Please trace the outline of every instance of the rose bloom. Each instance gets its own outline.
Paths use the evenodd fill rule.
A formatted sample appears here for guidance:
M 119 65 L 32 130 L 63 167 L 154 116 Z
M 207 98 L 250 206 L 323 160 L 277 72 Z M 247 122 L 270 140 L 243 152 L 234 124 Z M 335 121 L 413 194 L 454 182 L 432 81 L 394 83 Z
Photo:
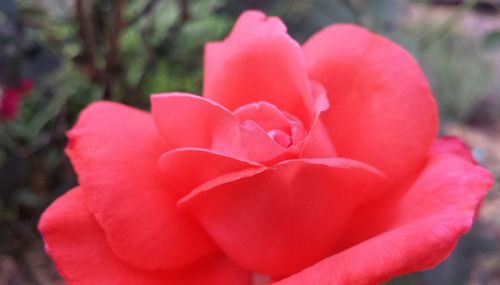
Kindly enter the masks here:
M 331 25 L 315 34 L 302 46 L 291 38 L 280 20 L 251 10 L 241 16 L 226 40 L 206 45 L 203 97 L 181 93 L 156 94 L 151 97 L 152 111 L 148 113 L 112 102 L 97 102 L 86 108 L 70 132 L 67 153 L 78 175 L 79 185 L 55 201 L 43 214 L 39 226 L 48 252 L 68 284 L 271 284 L 288 285 L 329 284 L 378 284 L 398 275 L 431 268 L 449 255 L 460 236 L 470 229 L 481 201 L 493 183 L 491 175 L 473 161 L 465 145 L 456 138 L 436 139 L 438 120 L 436 105 L 426 80 L 414 59 L 404 50 L 385 38 L 353 25 Z
M 17 115 L 21 99 L 21 98 L 31 91 L 33 87 L 33 83 L 30 80 L 24 79 L 21 82 L 20 86 L 16 87 L 5 87 L 0 95 L 0 118 L 7 120 L 14 119 Z

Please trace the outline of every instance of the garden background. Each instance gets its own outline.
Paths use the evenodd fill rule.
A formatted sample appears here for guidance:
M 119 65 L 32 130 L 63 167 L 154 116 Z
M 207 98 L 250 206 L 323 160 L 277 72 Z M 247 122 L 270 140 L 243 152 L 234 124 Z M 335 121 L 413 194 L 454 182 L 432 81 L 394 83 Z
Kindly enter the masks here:
M 128 0 L 0 0 L 0 285 L 52 285 L 63 284 L 45 253 L 36 225 L 41 212 L 56 198 L 76 184 L 76 177 L 63 151 L 66 143 L 65 133 L 73 124 L 79 112 L 91 102 L 104 99 L 117 101 L 144 109 L 149 109 L 149 93 L 170 91 L 183 91 L 201 94 L 203 45 L 208 41 L 220 40 L 228 33 L 237 16 L 246 9 L 255 8 L 280 17 L 285 21 L 292 36 L 301 42 L 314 32 L 333 22 L 354 22 L 386 36 L 403 46 L 417 58 L 429 80 L 440 107 L 441 134 L 459 135 L 471 146 L 474 157 L 494 173 L 497 183 L 485 201 L 473 230 L 461 239 L 452 256 L 437 268 L 393 280 L 389 284 L 456 285 L 500 284 L 500 138 L 500 0 L 419 0 L 290 0 Z

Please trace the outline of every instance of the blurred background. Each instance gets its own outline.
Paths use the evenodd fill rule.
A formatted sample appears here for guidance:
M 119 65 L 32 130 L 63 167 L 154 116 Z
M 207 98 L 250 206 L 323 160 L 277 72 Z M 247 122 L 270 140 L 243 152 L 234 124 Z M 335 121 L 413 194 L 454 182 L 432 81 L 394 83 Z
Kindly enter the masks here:
M 42 210 L 54 199 L 77 183 L 70 164 L 63 152 L 66 142 L 65 133 L 74 122 L 80 110 L 93 101 L 107 99 L 147 109 L 149 93 L 168 91 L 185 91 L 199 94 L 201 89 L 203 45 L 208 41 L 220 40 L 227 34 L 236 18 L 244 9 L 255 8 L 280 17 L 285 21 L 292 36 L 301 42 L 314 32 L 333 22 L 354 22 L 385 35 L 406 48 L 416 57 L 427 75 L 440 106 L 441 134 L 460 135 L 471 147 L 475 158 L 495 174 L 497 183 L 486 199 L 475 227 L 460 242 L 451 257 L 435 269 L 398 278 L 388 284 L 450 284 L 487 285 L 500 284 L 500 193 L 498 183 L 500 176 L 500 0 L 422 0 L 418 1 L 400 0 L 291 0 L 134 0 L 0 0 L 0 285 L 36 285 L 63 284 L 45 253 L 36 229 L 36 223 Z

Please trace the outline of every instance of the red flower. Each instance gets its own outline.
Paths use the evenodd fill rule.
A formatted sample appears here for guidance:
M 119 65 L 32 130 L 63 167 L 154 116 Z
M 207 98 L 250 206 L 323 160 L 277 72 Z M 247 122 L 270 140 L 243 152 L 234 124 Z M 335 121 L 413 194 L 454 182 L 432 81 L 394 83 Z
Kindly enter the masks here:
M 0 104 L 0 117 L 6 119 L 12 119 L 16 117 L 21 97 L 28 93 L 33 87 L 32 82 L 28 80 L 23 80 L 20 87 L 8 87 L 4 88 L 3 93 L 1 97 Z
M 465 146 L 455 140 L 436 140 L 437 112 L 429 87 L 417 64 L 407 52 L 385 38 L 353 25 L 332 25 L 319 32 L 302 46 L 289 37 L 281 20 L 257 12 L 247 12 L 241 16 L 226 41 L 206 45 L 204 97 L 176 93 L 153 95 L 151 114 L 110 102 L 95 103 L 83 111 L 75 127 L 70 131 L 67 152 L 78 174 L 80 186 L 67 193 L 46 210 L 39 225 L 49 252 L 68 284 L 250 284 L 252 271 L 268 275 L 278 284 L 376 284 L 398 275 L 430 268 L 448 256 L 459 237 L 470 228 L 479 204 L 492 183 L 491 175 L 473 162 Z

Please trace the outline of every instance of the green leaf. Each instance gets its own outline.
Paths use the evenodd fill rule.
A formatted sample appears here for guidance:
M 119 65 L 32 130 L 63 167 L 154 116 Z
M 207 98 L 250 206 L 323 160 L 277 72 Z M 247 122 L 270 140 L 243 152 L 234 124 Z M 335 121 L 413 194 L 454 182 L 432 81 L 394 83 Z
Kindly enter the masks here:
M 500 47 L 500 30 L 496 30 L 496 31 L 491 32 L 484 38 L 483 43 L 483 48 L 488 50 L 495 49 L 499 49 Z

